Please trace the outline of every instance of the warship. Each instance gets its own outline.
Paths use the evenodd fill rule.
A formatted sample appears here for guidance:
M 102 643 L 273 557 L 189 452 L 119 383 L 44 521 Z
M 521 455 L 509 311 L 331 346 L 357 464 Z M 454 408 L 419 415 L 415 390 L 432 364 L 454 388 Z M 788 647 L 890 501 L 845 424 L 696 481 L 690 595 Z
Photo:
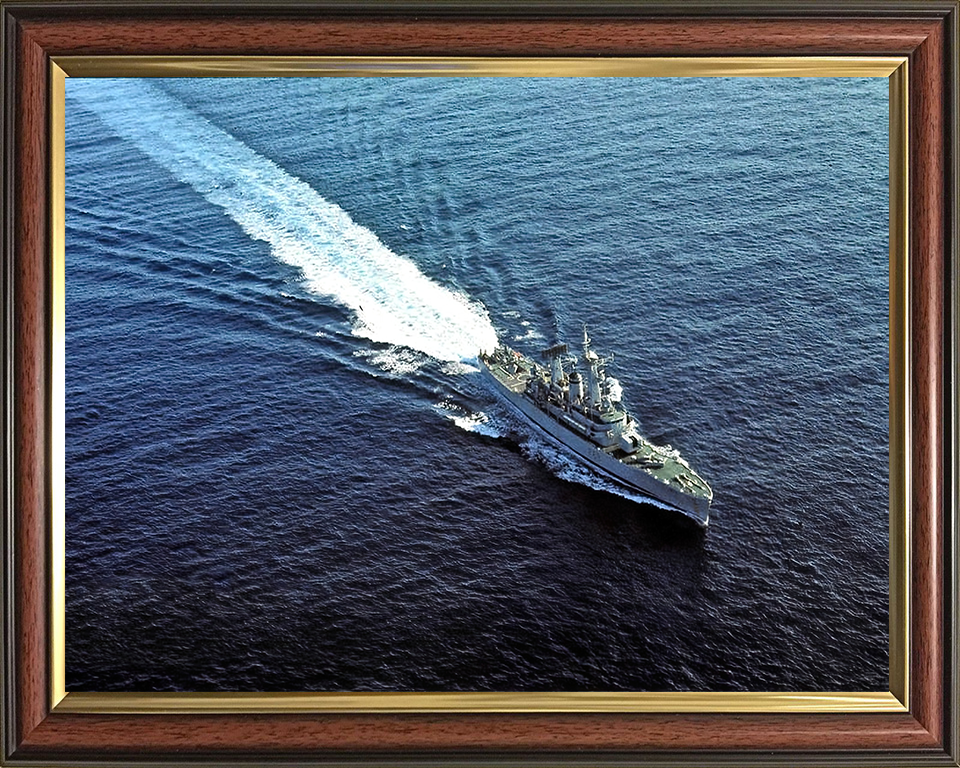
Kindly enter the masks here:
M 638 432 L 636 422 L 622 404 L 622 388 L 617 379 L 606 374 L 608 359 L 600 357 L 591 348 L 591 342 L 584 327 L 581 364 L 585 370 L 581 374 L 576 359 L 569 356 L 567 344 L 558 344 L 542 351 L 540 364 L 503 344 L 478 358 L 484 374 L 493 381 L 499 394 L 537 428 L 598 472 L 623 487 L 654 499 L 682 513 L 703 528 L 707 528 L 713 492 L 710 487 L 673 448 L 653 445 Z M 571 371 L 564 367 L 572 362 Z

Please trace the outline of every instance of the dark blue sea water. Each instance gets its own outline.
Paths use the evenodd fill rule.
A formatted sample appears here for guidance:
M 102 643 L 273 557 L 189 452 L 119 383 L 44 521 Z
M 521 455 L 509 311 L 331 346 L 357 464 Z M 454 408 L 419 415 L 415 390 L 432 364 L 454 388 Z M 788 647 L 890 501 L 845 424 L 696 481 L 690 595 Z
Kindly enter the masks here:
M 66 314 L 67 678 L 68 690 L 888 690 L 888 384 L 887 85 L 885 79 L 322 79 L 67 80 Z M 704 535 L 653 506 L 609 493 L 606 485 L 530 434 L 483 384 L 470 360 L 497 337 L 526 352 L 580 336 L 583 323 L 623 384 L 626 400 L 648 438 L 675 446 L 715 488 L 711 525 Z

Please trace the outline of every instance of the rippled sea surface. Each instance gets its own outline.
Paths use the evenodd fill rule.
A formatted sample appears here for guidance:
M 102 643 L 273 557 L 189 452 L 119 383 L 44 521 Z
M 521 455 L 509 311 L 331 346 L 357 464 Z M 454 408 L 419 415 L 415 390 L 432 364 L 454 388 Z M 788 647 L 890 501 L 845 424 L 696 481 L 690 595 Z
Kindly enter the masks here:
M 485 690 L 888 690 L 888 272 L 887 85 L 884 79 L 473 79 L 85 80 L 67 81 L 67 689 L 72 690 Z M 529 354 L 557 341 L 576 341 L 584 323 L 624 387 L 626 403 L 652 441 L 674 445 L 715 490 L 710 529 L 701 534 L 651 504 L 617 495 L 513 418 L 477 374 L 475 354 L 500 339 Z

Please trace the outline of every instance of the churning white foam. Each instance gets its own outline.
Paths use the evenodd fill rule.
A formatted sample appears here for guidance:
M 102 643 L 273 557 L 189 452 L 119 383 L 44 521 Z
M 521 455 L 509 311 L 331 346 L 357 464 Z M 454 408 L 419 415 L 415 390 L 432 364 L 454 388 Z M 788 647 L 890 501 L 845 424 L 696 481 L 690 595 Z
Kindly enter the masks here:
M 420 369 L 423 362 L 423 355 L 405 346 L 392 345 L 386 349 L 368 350 L 359 350 L 353 353 L 355 357 L 366 359 L 369 363 L 384 371 L 397 377 L 402 378 Z
M 455 403 L 445 400 L 434 405 L 434 409 L 461 429 L 490 437 L 503 437 L 503 426 L 482 411 L 478 412 L 470 411 Z
M 344 210 L 320 196 L 315 190 L 146 81 L 133 79 L 84 80 L 78 89 L 71 83 L 67 93 L 82 93 L 82 105 L 94 111 L 117 135 L 134 143 L 141 151 L 227 213 L 251 237 L 267 242 L 277 260 L 301 269 L 307 289 L 352 310 L 355 316 L 353 334 L 378 342 L 415 349 L 441 361 L 469 360 L 497 345 L 497 335 L 483 306 L 458 292 L 445 287 L 425 276 L 413 262 L 392 252 L 371 231 L 355 223 Z

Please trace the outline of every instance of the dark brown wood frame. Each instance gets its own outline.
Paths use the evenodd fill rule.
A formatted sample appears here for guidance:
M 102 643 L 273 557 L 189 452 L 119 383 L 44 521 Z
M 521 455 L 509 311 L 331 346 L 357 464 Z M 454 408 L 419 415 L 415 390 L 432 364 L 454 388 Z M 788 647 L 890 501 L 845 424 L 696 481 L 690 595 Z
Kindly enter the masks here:
M 645 764 L 789 764 L 958 765 L 956 433 L 957 272 L 957 1 L 898 0 L 715 4 L 653 5 L 636 2 L 526 5 L 425 3 L 396 5 L 323 3 L 269 5 L 239 1 L 189 3 L 70 0 L 27 2 L 1 0 L 3 102 L 2 143 L 3 437 L 3 712 L 0 762 L 8 765 L 193 763 L 240 764 Z M 897 714 L 396 714 L 103 715 L 58 713 L 49 709 L 48 606 L 50 291 L 48 261 L 48 79 L 51 56 L 112 54 L 591 56 L 874 55 L 909 57 L 911 326 L 912 500 L 910 712 Z

